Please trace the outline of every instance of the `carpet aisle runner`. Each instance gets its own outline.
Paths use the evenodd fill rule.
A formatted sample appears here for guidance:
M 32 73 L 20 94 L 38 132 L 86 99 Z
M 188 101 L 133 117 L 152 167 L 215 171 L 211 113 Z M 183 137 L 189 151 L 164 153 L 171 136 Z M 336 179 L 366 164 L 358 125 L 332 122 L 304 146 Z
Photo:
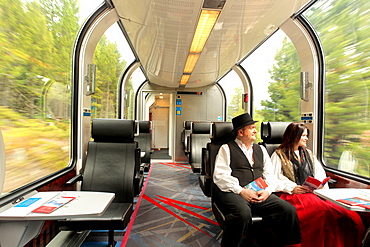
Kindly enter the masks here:
M 188 246 L 211 247 L 220 245 L 217 238 L 221 230 L 214 218 L 211 208 L 211 200 L 204 195 L 200 188 L 198 178 L 199 174 L 193 173 L 189 164 L 185 163 L 163 162 L 153 162 L 140 195 L 136 204 L 134 212 L 121 243 L 120 247 L 141 247 Z

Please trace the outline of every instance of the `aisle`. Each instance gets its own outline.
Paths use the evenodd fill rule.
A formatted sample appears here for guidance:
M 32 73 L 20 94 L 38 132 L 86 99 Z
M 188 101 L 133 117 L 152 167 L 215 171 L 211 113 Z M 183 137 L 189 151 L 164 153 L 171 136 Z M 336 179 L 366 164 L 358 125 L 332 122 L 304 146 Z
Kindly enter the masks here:
M 124 235 L 120 247 L 139 247 L 190 246 L 194 246 L 204 247 L 219 246 L 219 242 L 215 239 L 220 233 L 220 229 L 212 213 L 210 199 L 204 196 L 199 186 L 198 175 L 192 172 L 189 164 L 168 162 L 168 160 L 158 161 L 153 163 L 149 172 L 144 186 L 136 205 L 133 217 Z

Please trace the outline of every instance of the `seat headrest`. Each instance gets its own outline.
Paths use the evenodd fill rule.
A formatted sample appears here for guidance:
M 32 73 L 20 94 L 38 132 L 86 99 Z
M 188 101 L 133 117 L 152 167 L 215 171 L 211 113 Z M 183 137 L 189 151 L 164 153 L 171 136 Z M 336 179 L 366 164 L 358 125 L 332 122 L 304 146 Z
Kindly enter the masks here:
M 236 137 L 235 133 L 233 131 L 232 132 L 233 128 L 232 122 L 214 122 L 212 126 L 212 134 L 211 141 L 212 143 L 222 145 L 234 140 Z
M 210 134 L 211 126 L 212 123 L 210 122 L 192 122 L 192 133 L 195 134 Z
M 139 133 L 150 133 L 151 131 L 151 121 L 145 120 L 140 120 L 138 121 L 139 127 Z
M 191 125 L 192 121 L 184 121 L 184 129 L 189 130 L 191 129 Z
M 135 121 L 126 119 L 106 119 L 96 118 L 98 119 L 93 119 L 92 124 L 92 137 L 94 140 L 94 142 L 110 142 L 123 143 L 134 142 L 134 136 L 135 130 L 134 132 Z
M 261 138 L 265 144 L 280 144 L 282 141 L 282 137 L 284 133 L 286 128 L 291 122 L 261 122 Z

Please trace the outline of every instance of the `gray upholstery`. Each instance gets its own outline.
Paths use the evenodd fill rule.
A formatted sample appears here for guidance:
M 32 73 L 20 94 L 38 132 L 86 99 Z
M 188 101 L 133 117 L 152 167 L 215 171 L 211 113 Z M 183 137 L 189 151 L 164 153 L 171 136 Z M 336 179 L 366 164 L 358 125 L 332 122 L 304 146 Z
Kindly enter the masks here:
M 281 143 L 282 141 L 282 137 L 284 133 L 286 128 L 291 122 L 261 122 L 261 138 L 263 141 L 262 143 L 258 143 L 265 146 L 270 156 L 272 155 L 272 154 Z
M 87 216 L 84 218 L 73 218 L 65 220 L 60 220 L 58 223 L 60 230 L 109 230 L 109 246 L 114 246 L 114 230 L 121 230 L 125 229 L 130 219 L 132 212 L 134 193 L 135 159 L 137 159 L 137 144 L 134 140 L 134 120 L 100 119 L 94 119 L 92 125 L 92 136 L 95 140 L 89 142 L 86 162 L 83 174 L 81 191 L 115 192 L 115 197 L 112 203 L 101 216 Z
M 210 142 L 210 132 L 211 122 L 192 122 L 192 132 L 189 139 L 190 141 L 189 164 L 190 164 L 193 171 L 194 172 L 200 172 L 201 168 L 202 156 L 202 148 L 205 148 L 207 143 Z
M 151 148 L 152 142 L 151 121 L 141 120 L 138 121 L 139 127 L 139 135 L 135 137 L 135 141 L 137 141 L 141 152 L 145 152 L 145 155 L 141 157 L 141 163 L 143 167 L 144 171 L 148 171 L 150 166 L 151 160 L 152 149 Z

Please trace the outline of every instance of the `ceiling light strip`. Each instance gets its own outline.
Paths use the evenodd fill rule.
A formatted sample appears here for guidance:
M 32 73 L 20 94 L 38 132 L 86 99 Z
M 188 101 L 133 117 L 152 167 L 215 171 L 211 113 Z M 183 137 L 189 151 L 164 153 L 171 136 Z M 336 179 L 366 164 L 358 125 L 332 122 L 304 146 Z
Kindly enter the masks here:
M 200 16 L 190 49 L 189 53 L 184 69 L 182 77 L 180 83 L 181 87 L 186 85 L 195 66 L 199 58 L 201 52 L 202 52 L 206 42 L 215 24 L 220 13 L 220 10 L 209 10 L 203 9 Z
M 210 34 L 219 15 L 220 11 L 210 10 L 202 10 L 198 23 L 192 43 L 191 47 L 190 48 L 190 53 L 201 53 L 208 38 Z
M 190 74 L 183 74 L 181 78 L 180 85 L 184 86 L 185 85 L 186 85 L 190 77 Z
M 192 73 L 193 70 L 199 58 L 200 54 L 189 54 L 185 65 L 183 73 L 190 73 L 188 74 Z

